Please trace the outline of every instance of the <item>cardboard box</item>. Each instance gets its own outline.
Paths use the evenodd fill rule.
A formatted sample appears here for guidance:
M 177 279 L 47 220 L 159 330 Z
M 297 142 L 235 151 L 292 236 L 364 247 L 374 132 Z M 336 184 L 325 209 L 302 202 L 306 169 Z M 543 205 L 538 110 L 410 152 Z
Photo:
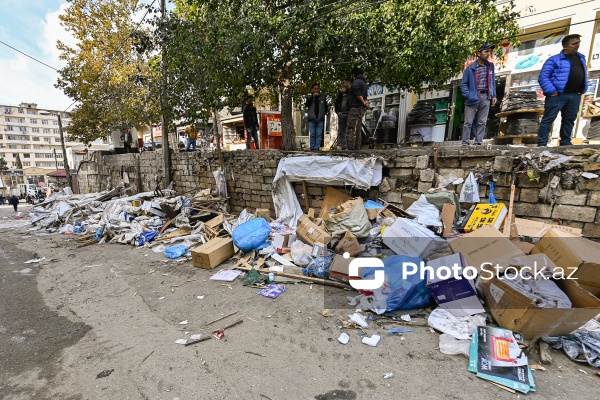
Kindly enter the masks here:
M 524 253 L 528 255 L 531 254 L 532 249 L 535 247 L 535 244 L 517 239 L 511 239 L 511 242 L 521 249 Z
M 293 243 L 296 239 L 296 235 L 295 235 L 288 233 L 283 234 L 279 233 L 275 234 L 274 234 L 272 241 L 272 244 L 276 251 L 281 252 L 285 248 L 290 248 Z
M 225 238 L 217 237 L 196 248 L 191 251 L 193 264 L 196 267 L 206 269 L 211 269 L 217 266 L 234 255 L 234 248 L 232 238 Z
M 219 214 L 219 215 L 205 222 L 205 225 L 212 229 L 216 229 L 219 225 L 223 223 L 225 219 L 223 214 Z
M 520 236 L 532 238 L 536 242 L 546 234 L 551 229 L 561 230 L 562 231 L 577 236 L 582 236 L 582 229 L 561 225 L 553 225 L 538 221 L 536 221 L 520 218 L 514 218 L 511 226 L 510 235 L 512 239 Z
M 336 207 L 342 204 L 352 198 L 345 193 L 335 189 L 332 187 L 326 187 L 324 199 L 320 211 L 319 218 L 326 219 L 330 212 L 332 207 Z
M 363 248 L 359 243 L 356 237 L 350 232 L 346 232 L 337 244 L 335 249 L 336 253 L 341 254 L 348 252 L 352 256 L 356 256 L 365 250 Z
M 543 253 L 547 255 L 549 259 L 564 270 L 566 275 L 572 275 L 573 278 L 577 278 L 578 283 L 581 287 L 596 296 L 600 296 L 600 244 L 581 237 L 576 237 L 566 232 L 559 230 L 552 229 L 547 232 L 533 249 L 531 254 Z
M 465 278 L 458 279 L 453 276 L 445 280 L 440 279 L 436 272 L 445 267 L 452 269 L 456 264 L 462 268 L 466 266 L 463 258 L 460 252 L 452 255 L 428 261 L 426 264 L 434 269 L 434 275 L 428 278 L 426 286 L 431 295 L 440 307 L 445 309 L 457 317 L 468 316 L 485 312 L 481 302 L 477 295 L 473 282 Z
M 480 203 L 475 206 L 464 219 L 459 229 L 462 232 L 471 232 L 481 228 L 484 226 L 491 225 L 496 229 L 500 229 L 508 213 L 506 206 L 502 203 L 488 204 Z
M 335 255 L 332 264 L 330 268 L 330 279 L 348 283 L 347 282 L 351 279 L 360 279 L 360 277 L 354 277 L 350 278 L 348 274 L 350 262 L 356 258 L 354 257 L 345 258 L 341 255 Z
M 472 266 L 480 270 L 483 263 L 492 262 L 497 259 L 525 255 L 523 251 L 513 243 L 499 231 L 491 225 L 486 225 L 479 229 L 455 239 L 449 240 L 449 245 L 454 253 L 461 253 L 468 266 Z
M 500 326 L 523 334 L 526 339 L 532 339 L 536 337 L 566 335 L 577 329 L 591 319 L 595 318 L 600 312 L 600 300 L 587 291 L 581 288 L 575 280 L 556 280 L 558 287 L 565 292 L 573 304 L 573 308 L 562 309 L 556 308 L 540 308 L 535 306 L 530 298 L 515 290 L 497 277 L 491 279 L 482 280 L 483 297 L 486 304 L 489 308 L 490 312 Z M 600 285 L 600 276 L 596 282 Z
M 257 218 L 263 218 L 270 222 L 271 220 L 270 211 L 269 209 L 265 209 L 257 208 L 255 212 L 256 219 Z
M 442 207 L 440 218 L 443 224 L 443 230 L 442 237 L 446 238 L 451 235 L 456 211 L 456 205 L 447 203 L 445 203 Z
M 305 243 L 314 246 L 315 242 L 316 243 L 328 244 L 331 240 L 331 235 L 327 231 L 311 221 L 310 220 L 307 215 L 303 214 L 298 221 L 298 225 L 296 229 L 296 234 L 298 238 Z
M 425 227 L 410 219 L 402 218 L 398 218 L 393 224 L 385 229 L 382 238 L 383 243 L 397 254 L 412 257 L 419 257 L 423 259 L 447 246 L 447 242 L 443 239 L 437 236 L 431 231 Z

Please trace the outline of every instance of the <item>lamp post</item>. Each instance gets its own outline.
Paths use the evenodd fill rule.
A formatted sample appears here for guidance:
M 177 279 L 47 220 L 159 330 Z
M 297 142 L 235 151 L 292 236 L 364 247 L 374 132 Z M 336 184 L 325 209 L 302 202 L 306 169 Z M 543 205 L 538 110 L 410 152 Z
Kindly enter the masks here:
M 63 130 L 61 117 L 60 113 L 54 113 L 47 111 L 40 111 L 39 114 L 42 115 L 53 115 L 58 117 L 59 134 L 60 138 L 63 155 L 63 163 L 66 174 L 67 181 L 67 185 L 72 189 L 72 179 L 68 162 L 65 143 Z

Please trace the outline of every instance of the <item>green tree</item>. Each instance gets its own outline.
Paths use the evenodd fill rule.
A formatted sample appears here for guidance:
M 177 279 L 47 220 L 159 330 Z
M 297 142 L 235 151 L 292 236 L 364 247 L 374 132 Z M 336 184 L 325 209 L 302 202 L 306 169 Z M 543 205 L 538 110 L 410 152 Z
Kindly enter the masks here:
M 196 56 L 211 60 L 201 72 L 211 80 L 214 86 L 240 92 L 244 81 L 258 89 L 266 88 L 281 95 L 283 149 L 293 149 L 295 145 L 295 132 L 293 122 L 293 102 L 300 108 L 311 82 L 318 81 L 326 93 L 335 93 L 342 77 L 348 76 L 353 66 L 361 66 L 371 80 L 376 78 L 384 84 L 419 92 L 425 82 L 437 88 L 462 71 L 465 58 L 482 42 L 498 43 L 502 38 L 514 38 L 518 31 L 513 2 L 501 9 L 496 8 L 493 0 L 392 0 L 339 2 L 335 0 L 295 0 L 283 1 L 261 0 L 176 0 L 177 8 L 180 15 L 202 32 L 203 40 L 210 45 Z M 180 40 L 175 35 L 172 40 Z
M 71 46 L 59 41 L 56 45 L 61 52 L 60 58 L 66 62 L 66 66 L 59 71 L 60 76 L 56 86 L 77 103 L 71 114 L 71 124 L 65 129 L 71 137 L 87 142 L 108 136 L 112 130 L 125 126 L 140 125 L 156 119 L 158 109 L 157 95 L 151 95 L 148 81 L 156 78 L 151 69 L 147 51 L 139 51 L 140 47 L 144 48 L 147 38 L 147 34 L 143 25 L 138 27 L 132 18 L 137 13 L 145 11 L 139 0 L 69 0 L 70 5 L 60 17 L 61 23 L 73 36 L 77 41 L 77 45 Z
M 3 155 L 0 155 L 0 172 L 4 171 L 9 169 L 7 165 L 7 163 Z
M 20 155 L 21 154 L 17 153 L 16 160 L 15 159 L 16 164 L 16 168 L 19 169 L 23 169 L 23 166 L 21 160 Z

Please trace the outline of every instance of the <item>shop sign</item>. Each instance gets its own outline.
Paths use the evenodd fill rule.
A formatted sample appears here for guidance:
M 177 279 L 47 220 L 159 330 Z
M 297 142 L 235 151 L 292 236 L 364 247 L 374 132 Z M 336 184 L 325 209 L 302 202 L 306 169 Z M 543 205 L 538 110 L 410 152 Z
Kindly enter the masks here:
M 594 38 L 592 50 L 590 60 L 590 65 L 589 69 L 591 70 L 600 69 L 600 24 L 598 24 L 596 30 Z
M 267 127 L 268 135 L 271 136 L 282 136 L 282 133 L 281 120 L 280 116 L 268 116 L 267 119 Z

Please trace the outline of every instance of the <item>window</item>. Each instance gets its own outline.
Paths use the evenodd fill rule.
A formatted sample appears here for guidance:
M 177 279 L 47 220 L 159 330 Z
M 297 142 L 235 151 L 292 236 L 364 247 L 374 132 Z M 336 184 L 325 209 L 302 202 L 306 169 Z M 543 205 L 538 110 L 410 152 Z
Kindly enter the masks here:
M 6 132 L 7 131 L 13 131 L 13 126 L 9 126 L 11 125 L 5 127 Z
M 30 123 L 35 124 L 37 124 L 37 119 L 32 119 L 34 118 L 30 119 Z
M 24 109 L 23 108 L 19 108 L 18 111 L 18 113 L 23 114 L 24 113 Z
M 11 114 L 12 112 L 12 108 L 6 107 L 4 110 L 5 113 L 7 114 Z
M 56 156 L 58 158 L 63 158 L 63 154 L 62 153 L 58 153 L 57 151 Z
M 34 137 L 36 136 L 32 137 L 32 140 L 35 141 L 40 141 L 40 137 Z
M 54 120 L 56 121 L 53 121 L 53 125 L 56 125 L 54 126 L 58 125 L 58 121 Z
M 17 158 L 18 154 L 19 153 L 12 153 L 12 157 L 15 158 Z
M 9 145 L 9 149 L 17 149 L 17 146 L 15 145 Z
M 24 162 L 22 163 L 24 167 L 29 167 L 31 166 L 31 162 Z
M 22 145 L 21 148 L 24 149 L 29 149 L 29 146 L 27 145 Z
M 51 133 L 51 130 L 48 128 L 44 128 L 43 131 L 43 133 Z
M 0 135 L 0 140 L 4 139 L 3 138 L 3 136 L 1 133 Z
M 16 167 L 16 162 L 12 162 L 12 167 Z
M 27 127 L 19 127 L 19 130 L 22 132 L 27 132 Z
M 59 132 L 58 129 L 53 129 L 53 133 L 56 134 L 60 133 Z
M 44 142 L 50 143 L 51 142 L 51 138 L 44 138 Z
M 30 155 L 30 153 L 23 153 L 23 158 L 31 158 Z
M 39 133 L 39 128 L 32 128 L 32 132 L 35 133 Z
M 27 114 L 36 115 L 37 115 L 37 111 L 33 110 L 29 110 L 28 109 Z
M 12 119 L 9 117 L 5 117 L 5 122 L 12 122 Z
M 53 154 L 51 153 L 35 153 L 35 158 L 53 158 Z M 57 155 L 58 157 L 58 154 Z
M 58 143 L 60 143 L 60 138 L 54 138 L 54 141 Z
M 7 140 L 17 140 L 17 137 L 9 135 L 8 137 L 7 135 Z
M 43 121 L 42 119 L 42 124 L 45 125 L 49 125 L 49 120 L 44 119 Z
M 25 118 L 18 118 L 17 122 L 20 123 L 25 123 Z

